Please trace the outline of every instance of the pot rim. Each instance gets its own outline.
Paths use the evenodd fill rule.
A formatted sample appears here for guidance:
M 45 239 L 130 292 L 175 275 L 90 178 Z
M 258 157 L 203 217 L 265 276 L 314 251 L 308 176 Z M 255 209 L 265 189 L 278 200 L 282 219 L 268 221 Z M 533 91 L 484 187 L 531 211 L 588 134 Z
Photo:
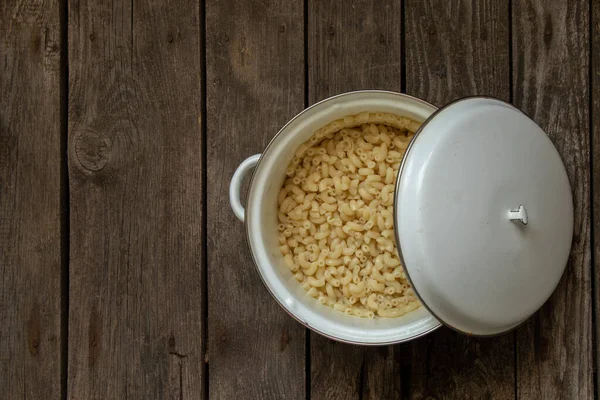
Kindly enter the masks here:
M 435 314 L 433 314 L 429 308 L 425 306 L 426 310 L 437 320 L 438 324 L 430 329 L 424 331 L 402 339 L 382 342 L 364 342 L 340 338 L 329 334 L 300 319 L 285 306 L 275 295 L 270 286 L 266 281 L 260 271 L 250 238 L 250 229 L 248 221 L 248 215 L 245 216 L 244 223 L 246 234 L 246 241 L 250 251 L 254 267 L 267 290 L 271 296 L 284 311 L 294 319 L 305 327 L 321 335 L 333 340 L 344 343 L 351 344 L 369 346 L 376 346 L 396 344 L 407 342 L 429 334 L 444 325 Z M 346 96 L 360 94 L 389 94 L 396 95 L 410 99 L 439 110 L 438 107 L 422 99 L 403 93 L 384 90 L 358 90 L 335 95 L 322 100 L 306 108 L 297 114 L 284 125 L 273 137 L 261 153 L 250 179 L 250 188 L 253 185 L 256 173 L 265 154 L 280 135 L 287 127 L 304 114 L 310 110 L 324 103 Z M 423 124 L 431 118 L 430 115 Z M 398 177 L 400 176 L 401 168 L 400 166 Z M 404 264 L 402 268 L 406 271 Z M 438 112 L 436 110 L 432 115 Z M 250 206 L 245 208 L 249 210 Z M 420 296 L 416 295 L 421 300 Z

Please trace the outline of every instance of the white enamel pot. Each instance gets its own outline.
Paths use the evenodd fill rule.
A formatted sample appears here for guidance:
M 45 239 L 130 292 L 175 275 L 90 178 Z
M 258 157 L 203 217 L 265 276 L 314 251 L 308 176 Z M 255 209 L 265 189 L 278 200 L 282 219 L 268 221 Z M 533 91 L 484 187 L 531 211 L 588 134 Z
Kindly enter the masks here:
M 500 100 L 486 97 L 465 98 L 438 109 L 425 101 L 402 94 L 382 91 L 361 91 L 343 94 L 325 100 L 303 111 L 282 128 L 262 154 L 249 157 L 236 170 L 230 185 L 230 202 L 235 215 L 245 223 L 249 247 L 261 278 L 272 295 L 286 311 L 305 326 L 327 337 L 344 342 L 369 345 L 399 343 L 427 334 L 443 324 L 463 333 L 478 336 L 492 336 L 514 329 L 541 307 L 555 289 L 564 271 L 569 256 L 573 231 L 573 199 L 567 174 L 559 154 L 544 131 L 517 108 Z M 309 296 L 285 266 L 277 241 L 277 199 L 287 168 L 297 148 L 311 137 L 314 131 L 335 120 L 363 112 L 382 112 L 407 117 L 422 124 L 408 146 L 399 170 L 394 199 L 394 228 L 398 252 L 408 279 L 424 307 L 397 318 L 359 318 L 333 310 Z M 242 178 L 254 168 L 246 209 L 241 205 L 239 192 Z
M 404 94 L 382 91 L 358 91 L 339 95 L 322 101 L 304 110 L 283 127 L 272 140 L 262 154 L 254 155 L 243 161 L 235 172 L 230 185 L 230 202 L 235 215 L 245 223 L 247 240 L 256 267 L 265 285 L 273 297 L 291 316 L 310 329 L 332 339 L 349 343 L 368 345 L 381 345 L 403 342 L 425 335 L 442 325 L 424 306 L 401 317 L 368 319 L 350 316 L 322 305 L 302 288 L 285 266 L 277 241 L 277 197 L 285 177 L 285 171 L 298 147 L 310 138 L 315 130 L 337 119 L 362 112 L 385 112 L 408 117 L 419 122 L 424 122 L 437 108 L 424 101 Z M 253 169 L 246 208 L 240 202 L 240 188 L 242 180 Z

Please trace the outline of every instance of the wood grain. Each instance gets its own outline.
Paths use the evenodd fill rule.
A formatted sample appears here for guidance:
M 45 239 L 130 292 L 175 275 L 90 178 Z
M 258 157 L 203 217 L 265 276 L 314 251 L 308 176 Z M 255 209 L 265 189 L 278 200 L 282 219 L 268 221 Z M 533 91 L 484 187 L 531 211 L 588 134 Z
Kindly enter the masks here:
M 600 271 L 599 267 L 600 257 L 600 1 L 596 0 L 591 0 L 591 16 L 590 20 L 591 24 L 590 36 L 591 46 L 591 83 L 590 81 L 592 105 L 591 106 L 591 146 L 592 156 L 591 161 L 593 170 L 592 173 L 592 184 L 590 188 L 592 195 L 592 208 L 593 214 L 592 227 L 593 237 L 592 269 L 592 273 L 594 289 L 593 293 L 595 306 L 593 323 L 594 323 L 595 346 L 596 352 L 594 355 L 596 369 L 600 360 L 600 348 L 597 343 L 600 339 L 600 326 L 598 322 L 600 318 Z M 600 383 L 600 375 L 596 372 L 595 390 L 597 398 Z
M 309 103 L 313 103 L 327 97 L 349 91 L 365 89 L 381 89 L 401 91 L 401 26 L 401 0 L 391 0 L 377 1 L 373 0 L 329 1 L 308 0 L 308 69 Z
M 410 1 L 406 2 L 406 93 L 422 98 L 440 106 L 460 97 L 477 94 L 494 96 L 506 100 L 510 99 L 509 20 L 508 2 L 497 0 L 473 1 L 462 0 L 454 1 L 431 0 L 422 2 Z M 510 334 L 491 339 L 476 339 L 443 328 L 412 343 L 412 362 L 409 367 L 411 399 L 440 398 L 449 399 L 488 398 L 506 399 L 514 397 L 514 336 Z
M 69 0 L 69 170 L 71 207 L 69 347 L 68 397 L 74 399 L 139 399 L 144 398 L 195 399 L 203 396 L 202 311 L 202 198 L 203 186 L 202 177 L 201 84 L 199 3 L 194 0 L 178 1 L 176 7 L 165 1 L 125 2 Z
M 208 0 L 206 4 L 207 58 L 207 126 L 208 247 L 209 395 L 215 399 L 305 399 L 305 329 L 285 313 L 267 292 L 254 266 L 246 243 L 244 226 L 233 214 L 228 204 L 228 186 L 235 168 L 247 157 L 263 151 L 269 141 L 286 122 L 304 108 L 303 2 L 276 0 L 222 1 Z
M 373 0 L 329 1 L 309 0 L 308 6 L 308 96 L 310 104 L 339 93 L 364 89 L 401 90 L 401 17 L 401 0 L 377 1 Z M 401 397 L 400 376 L 400 364 L 393 346 L 389 346 L 376 349 L 337 343 L 311 332 L 311 399 L 392 399 Z
M 575 217 L 574 234 L 570 259 L 561 283 L 549 301 L 538 314 L 517 332 L 517 394 L 519 398 L 573 398 L 582 399 L 593 398 L 592 314 L 591 309 L 590 183 L 589 96 L 589 3 L 583 0 L 566 2 L 551 0 L 513 2 L 513 74 L 514 102 L 534 119 L 549 135 L 562 157 L 567 169 L 574 196 Z
M 61 165 L 60 52 L 59 1 L 38 2 L 9 0 L 0 2 L 0 392 L 2 398 L 59 398 L 61 394 L 61 262 Z

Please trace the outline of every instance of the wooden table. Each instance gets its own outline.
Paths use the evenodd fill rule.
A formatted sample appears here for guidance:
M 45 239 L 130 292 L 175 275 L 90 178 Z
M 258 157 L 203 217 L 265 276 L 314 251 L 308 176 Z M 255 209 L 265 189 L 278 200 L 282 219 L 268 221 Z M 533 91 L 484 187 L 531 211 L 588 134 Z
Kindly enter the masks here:
M 591 188 L 600 184 L 600 0 L 523 0 L 422 1 L 412 0 L 219 0 L 139 1 L 73 0 L 1 0 L 0 9 L 0 392 L 3 399 L 387 399 L 406 398 L 585 399 L 597 396 L 598 278 L 593 267 L 600 254 L 600 191 Z M 283 124 L 307 106 L 334 94 L 366 88 L 402 91 L 440 105 L 465 95 L 486 94 L 512 102 L 536 120 L 550 136 L 566 163 L 575 198 L 575 232 L 569 266 L 557 290 L 541 311 L 513 333 L 490 339 L 473 339 L 444 329 L 409 343 L 373 349 L 336 343 L 311 332 L 289 317 L 269 296 L 252 265 L 242 226 L 229 210 L 227 188 L 234 169 L 246 156 L 260 152 Z

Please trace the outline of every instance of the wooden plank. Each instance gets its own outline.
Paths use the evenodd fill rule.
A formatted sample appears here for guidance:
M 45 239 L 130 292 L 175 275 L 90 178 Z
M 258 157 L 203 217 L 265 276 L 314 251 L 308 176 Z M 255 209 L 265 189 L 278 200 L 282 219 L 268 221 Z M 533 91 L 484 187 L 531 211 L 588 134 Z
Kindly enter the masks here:
M 509 21 L 508 2 L 499 0 L 471 1 L 439 1 L 406 2 L 406 88 L 408 93 L 429 101 L 437 105 L 443 105 L 460 97 L 478 94 L 494 96 L 506 100 L 510 99 Z M 410 366 L 411 386 L 410 390 L 412 398 L 418 399 L 435 398 L 499 398 L 504 399 L 514 397 L 514 335 L 510 334 L 491 339 L 474 339 L 443 328 L 412 343 L 412 362 Z
M 327 97 L 349 91 L 365 89 L 381 89 L 401 91 L 401 0 L 392 0 L 376 1 L 372 0 L 328 1 L 308 0 L 308 66 L 309 104 Z
M 593 247 L 592 260 L 592 273 L 594 289 L 594 304 L 595 302 L 594 329 L 596 354 L 594 354 L 596 369 L 600 360 L 600 348 L 597 343 L 600 339 L 600 325 L 598 322 L 600 319 L 600 272 L 598 268 L 600 257 L 600 148 L 600 30 L 600 2 L 596 1 L 591 1 L 591 16 L 590 20 L 591 24 L 590 36 L 591 46 L 591 83 L 590 81 L 592 105 L 591 112 L 592 120 L 591 133 L 592 169 L 592 185 L 590 189 L 592 193 L 592 209 L 593 213 L 592 228 Z M 595 376 L 596 380 L 595 382 L 596 394 L 600 386 L 600 375 L 596 372 Z
M 354 90 L 373 89 L 401 90 L 401 0 L 378 1 L 374 0 L 329 1 L 309 0 L 308 5 L 308 97 L 311 104 L 336 94 Z M 316 334 L 311 334 L 311 399 L 344 399 L 375 398 L 388 399 L 399 398 L 401 394 L 398 356 L 399 350 L 391 346 L 376 349 L 354 346 L 335 342 Z
M 574 236 L 570 260 L 562 280 L 551 299 L 538 314 L 517 332 L 517 381 L 518 397 L 536 399 L 543 398 L 580 399 L 593 398 L 593 366 L 592 343 L 590 219 L 590 166 L 589 113 L 589 3 L 583 0 L 566 2 L 553 0 L 513 2 L 513 78 L 514 102 L 534 119 L 549 135 L 564 160 L 573 190 L 575 211 Z
M 203 396 L 202 289 L 203 249 L 202 184 L 201 79 L 200 49 L 201 38 L 198 0 L 185 0 L 173 5 L 160 1 L 115 3 L 105 0 L 69 0 L 69 170 L 71 205 L 69 349 L 68 397 L 73 399 L 156 398 L 197 399 Z
M 55 0 L 43 3 L 11 0 L 0 2 L 0 269 L 0 390 L 3 398 L 59 398 L 62 392 L 61 379 L 61 165 L 60 57 L 61 45 L 59 14 L 59 2 Z
M 304 107 L 303 2 L 278 0 L 220 1 L 210 0 L 206 2 L 207 60 L 207 128 L 208 248 L 209 394 L 214 399 L 242 398 L 247 399 L 305 399 L 305 329 L 285 313 L 269 295 L 258 275 L 246 245 L 244 225 L 234 216 L 228 205 L 228 185 L 234 170 L 246 157 L 263 151 L 269 141 L 281 127 Z

